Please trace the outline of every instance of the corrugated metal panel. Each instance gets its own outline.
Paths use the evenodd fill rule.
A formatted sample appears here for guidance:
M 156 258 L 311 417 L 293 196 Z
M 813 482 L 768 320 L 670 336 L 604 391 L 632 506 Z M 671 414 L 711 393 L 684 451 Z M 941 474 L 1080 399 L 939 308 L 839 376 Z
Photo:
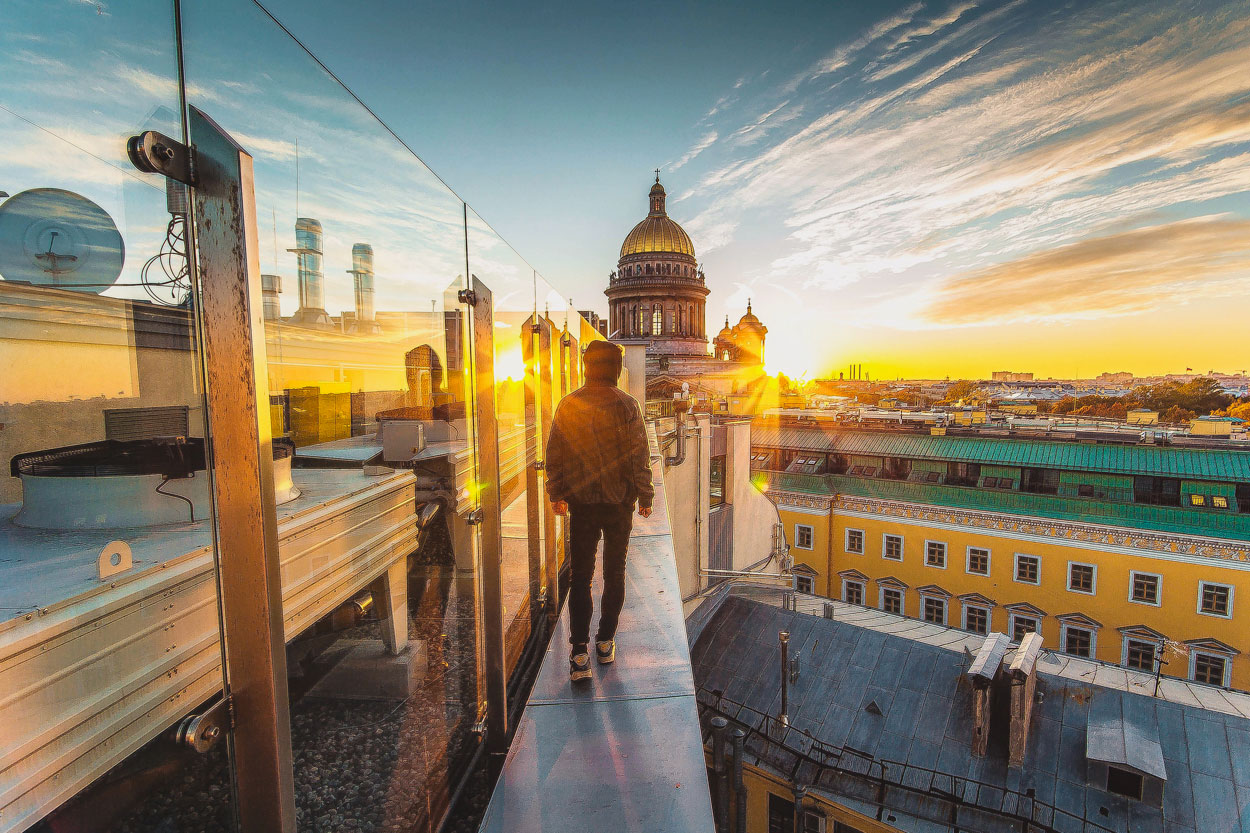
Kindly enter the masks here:
M 753 430 L 753 445 L 823 451 L 832 453 L 873 455 L 1076 470 L 1250 482 L 1250 451 L 1167 448 L 1152 446 L 1124 446 L 1050 441 L 899 434 L 853 430 L 776 428 L 764 427 Z

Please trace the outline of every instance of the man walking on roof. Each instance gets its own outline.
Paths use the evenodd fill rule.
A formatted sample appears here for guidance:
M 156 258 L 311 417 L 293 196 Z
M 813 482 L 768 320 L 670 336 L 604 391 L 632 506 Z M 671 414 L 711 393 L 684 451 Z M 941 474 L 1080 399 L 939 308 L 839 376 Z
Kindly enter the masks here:
M 592 674 L 588 652 L 592 606 L 591 585 L 595 569 L 597 544 L 603 538 L 603 588 L 595 647 L 596 658 L 601 665 L 615 661 L 615 634 L 624 600 L 626 556 L 635 502 L 639 516 L 650 517 L 654 495 L 651 477 L 649 450 L 640 406 L 636 400 L 617 386 L 623 363 L 622 349 L 608 342 L 594 341 L 584 350 L 585 385 L 562 400 L 555 414 L 545 457 L 548 496 L 556 514 L 571 516 L 571 577 L 568 598 L 570 622 L 570 680 L 588 680 Z

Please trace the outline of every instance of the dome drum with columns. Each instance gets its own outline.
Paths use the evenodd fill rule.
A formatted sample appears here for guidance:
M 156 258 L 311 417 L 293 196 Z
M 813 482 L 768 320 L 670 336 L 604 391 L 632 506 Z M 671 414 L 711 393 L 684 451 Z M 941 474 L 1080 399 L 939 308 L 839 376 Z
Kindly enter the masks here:
M 705 305 L 709 292 L 696 259 L 693 243 L 686 231 L 666 214 L 666 194 L 657 173 L 656 180 L 649 193 L 650 212 L 627 236 L 621 248 L 617 270 L 612 273 L 606 294 L 609 300 L 609 332 L 613 338 L 624 340 L 644 339 L 648 341 L 648 355 L 706 355 Z

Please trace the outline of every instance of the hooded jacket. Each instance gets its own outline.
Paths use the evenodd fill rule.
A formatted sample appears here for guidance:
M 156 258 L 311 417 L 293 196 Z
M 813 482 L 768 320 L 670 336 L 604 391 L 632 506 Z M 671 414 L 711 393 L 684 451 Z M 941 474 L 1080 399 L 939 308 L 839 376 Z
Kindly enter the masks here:
M 612 382 L 589 379 L 584 386 L 565 397 L 557 408 L 546 450 L 545 465 L 548 497 L 552 501 L 566 501 L 572 504 L 637 504 L 639 509 L 650 508 L 654 499 L 648 443 L 641 410 L 637 401 Z

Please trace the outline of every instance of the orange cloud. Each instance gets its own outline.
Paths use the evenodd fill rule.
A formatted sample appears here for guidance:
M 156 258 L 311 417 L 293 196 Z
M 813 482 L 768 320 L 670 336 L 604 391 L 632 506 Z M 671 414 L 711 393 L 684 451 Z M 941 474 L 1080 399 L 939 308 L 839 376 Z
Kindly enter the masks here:
M 1210 216 L 1123 231 L 1088 239 L 949 278 L 938 286 L 936 296 L 922 315 L 931 322 L 947 325 L 1000 323 L 1023 320 L 1061 320 L 1145 310 L 1181 303 L 1195 296 L 1228 295 L 1250 290 L 1250 221 Z

